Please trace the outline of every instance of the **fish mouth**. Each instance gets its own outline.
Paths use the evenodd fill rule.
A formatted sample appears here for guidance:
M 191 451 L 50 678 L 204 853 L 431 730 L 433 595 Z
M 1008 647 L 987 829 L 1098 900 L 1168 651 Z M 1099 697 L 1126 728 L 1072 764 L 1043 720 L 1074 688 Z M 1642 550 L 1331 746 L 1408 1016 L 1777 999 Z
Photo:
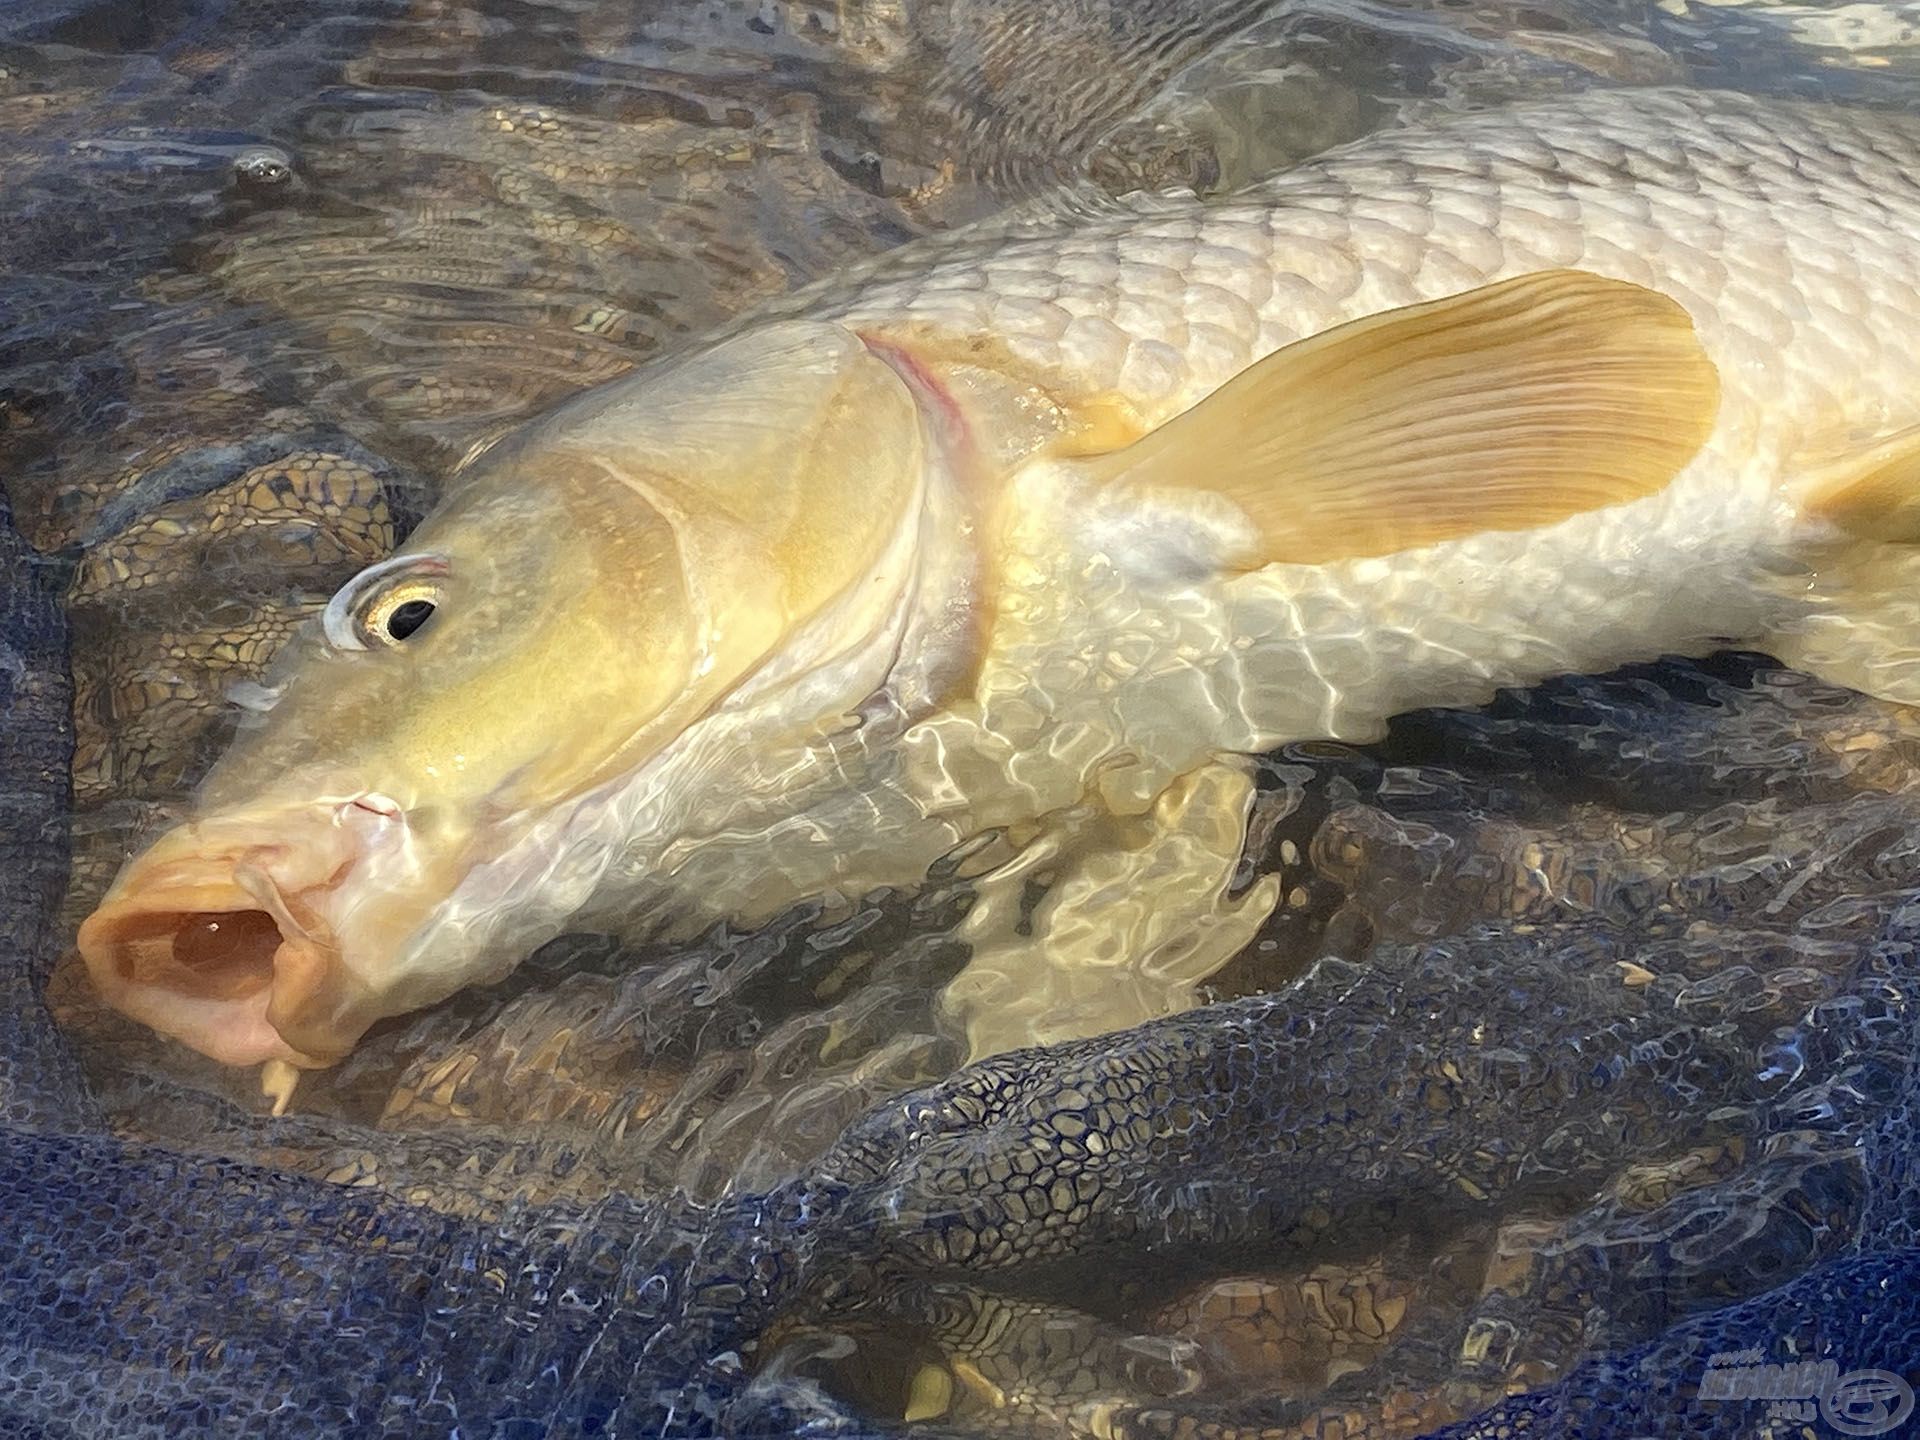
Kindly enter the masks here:
M 77 946 L 95 986 L 108 1003 L 129 1017 L 222 1063 L 245 1066 L 275 1060 L 303 1068 L 323 1068 L 345 1056 L 380 1013 L 367 986 L 357 979 L 341 937 L 327 917 L 365 856 L 348 827 L 308 824 L 296 827 L 305 834 L 234 844 L 196 825 L 172 832 L 128 866 L 100 906 L 80 927 Z

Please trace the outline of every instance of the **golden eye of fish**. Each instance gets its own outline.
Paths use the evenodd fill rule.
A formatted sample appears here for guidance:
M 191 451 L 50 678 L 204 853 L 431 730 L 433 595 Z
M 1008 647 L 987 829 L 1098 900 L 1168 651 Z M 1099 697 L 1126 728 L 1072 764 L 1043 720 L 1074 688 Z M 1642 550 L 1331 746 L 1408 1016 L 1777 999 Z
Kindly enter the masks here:
M 430 582 L 416 580 L 397 586 L 386 592 L 372 597 L 357 619 L 357 625 L 366 643 L 401 643 L 415 633 L 432 617 L 439 603 L 439 587 Z
M 400 556 L 364 570 L 331 599 L 322 622 L 328 641 L 341 650 L 365 650 L 401 645 L 428 624 L 444 600 L 442 580 L 448 568 L 444 560 L 436 556 Z

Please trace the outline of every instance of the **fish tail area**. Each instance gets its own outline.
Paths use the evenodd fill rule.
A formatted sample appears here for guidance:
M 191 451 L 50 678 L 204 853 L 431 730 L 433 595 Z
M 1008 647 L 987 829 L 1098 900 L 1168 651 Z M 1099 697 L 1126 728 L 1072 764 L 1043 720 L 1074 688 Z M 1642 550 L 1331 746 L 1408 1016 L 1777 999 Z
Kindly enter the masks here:
M 1818 533 L 1809 569 L 1794 578 L 1795 603 L 1792 617 L 1777 630 L 1768 648 L 1783 661 L 1826 680 L 1899 704 L 1920 706 L 1920 426 L 1912 426 L 1840 447 L 1799 465 L 1790 491 L 1805 521 Z

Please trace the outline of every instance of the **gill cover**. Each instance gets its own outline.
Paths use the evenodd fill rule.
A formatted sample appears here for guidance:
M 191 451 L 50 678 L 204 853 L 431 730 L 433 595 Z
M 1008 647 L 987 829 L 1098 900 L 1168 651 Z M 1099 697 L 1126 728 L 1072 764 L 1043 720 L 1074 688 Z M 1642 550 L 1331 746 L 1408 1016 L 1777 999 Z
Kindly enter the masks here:
M 409 816 L 466 830 L 483 819 L 545 809 L 654 755 L 838 598 L 876 579 L 922 492 L 922 439 L 917 407 L 901 378 L 848 331 L 825 323 L 771 325 L 582 396 L 485 451 L 398 554 L 348 583 L 330 609 L 325 632 L 292 649 L 271 714 L 213 773 L 204 800 L 210 810 L 244 803 L 320 767 L 343 783 L 389 796 Z

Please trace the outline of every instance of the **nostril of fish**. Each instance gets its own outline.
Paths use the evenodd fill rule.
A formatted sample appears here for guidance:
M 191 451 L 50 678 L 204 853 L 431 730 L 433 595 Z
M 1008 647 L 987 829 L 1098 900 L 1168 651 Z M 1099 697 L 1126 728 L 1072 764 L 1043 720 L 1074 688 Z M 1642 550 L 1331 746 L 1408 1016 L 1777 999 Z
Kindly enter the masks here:
M 376 793 L 369 793 L 358 797 L 350 803 L 352 807 L 372 814 L 386 820 L 398 820 L 402 814 L 402 809 L 398 802 L 387 796 Z

